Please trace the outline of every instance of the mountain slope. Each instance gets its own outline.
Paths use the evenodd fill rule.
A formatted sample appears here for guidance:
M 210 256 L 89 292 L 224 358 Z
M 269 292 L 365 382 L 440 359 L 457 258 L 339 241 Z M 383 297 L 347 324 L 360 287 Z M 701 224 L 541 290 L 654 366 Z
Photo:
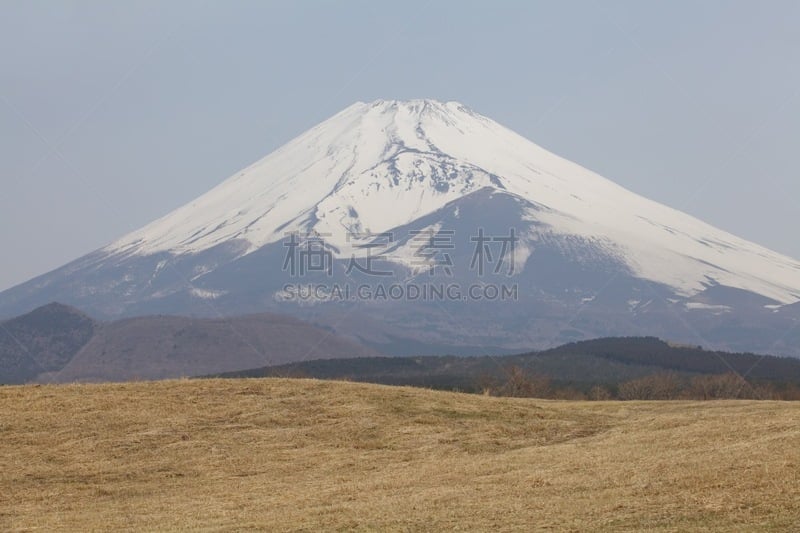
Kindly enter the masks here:
M 800 262 L 734 236 L 687 215 L 637 195 L 592 172 L 551 153 L 459 103 L 417 100 L 355 103 L 176 211 L 65 267 L 0 294 L 0 316 L 9 316 L 58 298 L 105 318 L 160 313 L 210 316 L 271 311 L 288 312 L 360 338 L 387 353 L 435 352 L 449 346 L 456 352 L 488 346 L 517 350 L 551 346 L 571 340 L 612 335 L 650 335 L 731 350 L 799 354 Z M 461 292 L 438 300 L 413 301 L 406 295 L 378 300 L 374 292 L 391 285 L 432 284 L 456 284 Z M 502 285 L 514 290 L 514 297 L 501 301 L 464 295 L 470 288 Z M 336 297 L 337 287 L 367 285 L 370 295 Z M 293 262 L 313 256 L 324 263 L 321 270 Z M 478 250 L 486 251 L 489 264 L 487 271 L 475 267 Z M 314 288 L 312 298 L 298 298 L 298 291 Z M 513 241 L 513 248 L 503 248 L 504 235 Z

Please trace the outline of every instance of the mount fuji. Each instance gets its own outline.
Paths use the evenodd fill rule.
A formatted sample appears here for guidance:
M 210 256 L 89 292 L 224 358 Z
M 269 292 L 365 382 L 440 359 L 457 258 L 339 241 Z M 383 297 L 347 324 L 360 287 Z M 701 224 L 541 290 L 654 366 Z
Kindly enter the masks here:
M 103 248 L 47 274 L 0 293 L 0 318 L 15 315 L 57 299 L 103 319 L 158 313 L 213 316 L 275 311 L 299 316 L 390 354 L 445 352 L 466 354 L 544 348 L 574 340 L 611 335 L 649 335 L 716 349 L 800 355 L 800 262 L 723 231 L 683 213 L 647 199 L 552 153 L 457 102 L 383 101 L 353 104 L 182 207 Z

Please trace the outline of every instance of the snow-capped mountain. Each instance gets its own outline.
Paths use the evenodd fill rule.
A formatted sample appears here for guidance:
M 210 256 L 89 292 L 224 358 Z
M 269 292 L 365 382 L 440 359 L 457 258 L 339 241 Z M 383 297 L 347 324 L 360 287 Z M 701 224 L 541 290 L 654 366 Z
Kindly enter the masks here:
M 417 100 L 355 103 L 172 213 L 65 267 L 0 294 L 0 315 L 14 314 L 56 298 L 108 317 L 156 311 L 201 314 L 281 310 L 309 317 L 368 342 L 400 352 L 469 345 L 505 348 L 532 348 L 578 338 L 614 334 L 648 334 L 724 348 L 790 352 L 800 295 L 800 262 L 724 232 L 686 214 L 641 197 L 580 166 L 551 153 L 506 128 L 456 102 Z M 371 292 L 390 281 L 445 282 L 465 287 L 501 283 L 516 287 L 515 297 L 501 302 L 458 295 L 433 301 L 412 301 L 405 295 L 380 299 Z M 355 281 L 370 287 L 367 297 L 330 298 L 331 290 Z M 322 268 L 295 269 L 293 253 L 300 251 L 331 263 Z M 324 290 L 300 301 L 295 291 L 324 285 Z M 500 268 L 476 269 L 477 261 L 488 261 Z

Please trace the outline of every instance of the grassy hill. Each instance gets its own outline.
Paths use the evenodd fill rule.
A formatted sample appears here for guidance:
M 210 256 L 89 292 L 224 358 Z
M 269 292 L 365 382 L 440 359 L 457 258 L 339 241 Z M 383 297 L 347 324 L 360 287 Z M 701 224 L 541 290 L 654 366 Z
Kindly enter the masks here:
M 797 403 L 736 401 L 722 402 L 562 402 L 482 396 L 353 383 L 275 379 L 227 379 L 93 385 L 0 387 L 0 530 L 236 530 L 252 528 L 275 530 L 523 530 L 786 531 L 800 524 L 800 407 Z

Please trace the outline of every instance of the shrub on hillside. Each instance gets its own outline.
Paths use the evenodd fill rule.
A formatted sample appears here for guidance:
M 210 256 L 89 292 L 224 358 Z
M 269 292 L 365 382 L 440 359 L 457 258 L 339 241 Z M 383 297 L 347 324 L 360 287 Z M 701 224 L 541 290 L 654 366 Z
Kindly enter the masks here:
M 505 369 L 504 380 L 494 389 L 493 394 L 500 396 L 519 397 L 526 397 L 547 398 L 551 397 L 552 391 L 550 380 L 548 377 L 536 374 L 515 365 Z
M 676 375 L 672 373 L 659 373 L 628 381 L 619 385 L 618 396 L 620 400 L 672 400 L 680 397 L 681 389 L 681 385 L 680 381 Z
M 691 398 L 703 400 L 726 399 L 751 398 L 754 396 L 752 387 L 743 378 L 736 374 L 730 372 L 725 374 L 699 376 L 692 378 L 689 388 L 688 394 Z

